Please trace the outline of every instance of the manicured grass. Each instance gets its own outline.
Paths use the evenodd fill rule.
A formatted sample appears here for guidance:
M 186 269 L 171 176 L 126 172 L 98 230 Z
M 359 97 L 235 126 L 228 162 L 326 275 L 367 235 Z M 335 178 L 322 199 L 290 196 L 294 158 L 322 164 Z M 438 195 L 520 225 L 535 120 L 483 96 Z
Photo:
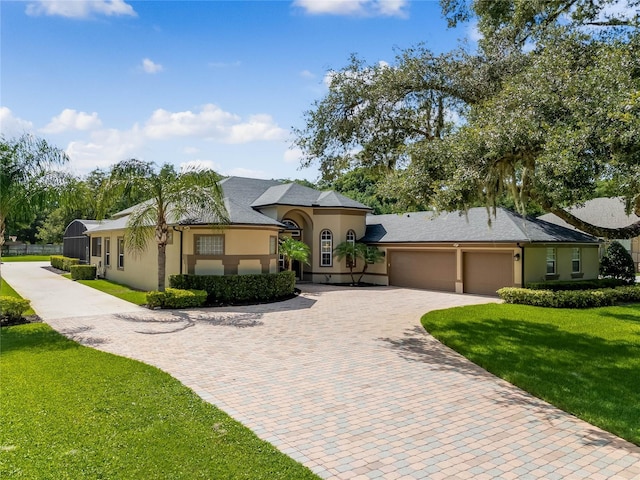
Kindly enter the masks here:
M 46 261 L 46 262 L 50 261 L 50 255 L 18 255 L 16 256 L 2 256 L 2 262 L 35 262 Z
M 640 304 L 583 310 L 551 309 L 519 305 L 488 304 L 429 312 L 421 319 L 425 329 L 442 342 L 492 373 L 572 414 L 640 446 Z
M 0 284 L 0 296 L 8 296 L 18 298 L 24 298 L 16 292 L 3 278 Z M 36 313 L 30 308 L 23 314 L 28 316 L 33 315 Z
M 76 479 L 80 478 L 135 479 L 304 479 L 317 478 L 312 472 L 274 448 L 220 410 L 205 402 L 175 379 L 154 367 L 82 346 L 58 334 L 44 323 L 1 328 L 0 360 L 0 478 L 25 479 Z
M 146 292 L 133 289 L 127 286 L 103 279 L 98 279 L 96 280 L 77 280 L 77 282 L 132 303 L 139 305 L 146 305 L 147 303 Z M 64 278 L 71 278 L 71 274 L 64 274 Z

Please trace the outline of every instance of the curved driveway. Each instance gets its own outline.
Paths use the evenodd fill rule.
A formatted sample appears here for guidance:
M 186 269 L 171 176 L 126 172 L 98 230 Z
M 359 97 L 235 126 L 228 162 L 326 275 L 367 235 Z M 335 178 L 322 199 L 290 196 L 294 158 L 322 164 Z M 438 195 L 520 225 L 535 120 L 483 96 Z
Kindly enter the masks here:
M 345 288 L 302 284 L 303 294 L 298 298 L 276 304 L 191 311 L 149 311 L 116 300 L 81 285 L 67 281 L 34 264 L 5 263 L 1 273 L 17 291 L 31 300 L 37 312 L 54 328 L 84 344 L 146 362 L 163 369 L 283 451 L 325 478 L 350 479 L 406 479 L 499 478 L 503 479 L 640 478 L 640 448 L 565 413 L 491 375 L 431 338 L 420 326 L 419 317 L 428 310 L 492 301 L 488 298 L 385 287 Z

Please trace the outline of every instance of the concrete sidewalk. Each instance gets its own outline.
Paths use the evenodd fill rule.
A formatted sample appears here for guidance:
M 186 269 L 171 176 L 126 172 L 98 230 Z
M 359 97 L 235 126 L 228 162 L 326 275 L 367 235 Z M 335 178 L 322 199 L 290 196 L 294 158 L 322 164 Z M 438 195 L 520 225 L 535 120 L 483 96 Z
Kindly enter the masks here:
M 68 318 L 92 315 L 104 315 L 146 311 L 145 309 L 76 282 L 71 281 L 56 273 L 49 271 L 50 262 L 3 262 L 1 266 L 2 279 L 8 282 L 19 294 L 31 301 L 31 306 L 44 321 L 60 318 Z
M 5 264 L 6 278 L 24 296 L 32 299 L 36 310 L 55 329 L 85 345 L 143 361 L 164 370 L 284 452 L 327 479 L 437 479 L 640 479 L 640 448 L 560 410 L 499 379 L 439 343 L 419 325 L 420 316 L 429 310 L 496 301 L 491 298 L 385 287 L 349 288 L 305 284 L 303 294 L 293 300 L 265 305 L 181 311 L 152 311 L 125 304 L 57 276 L 35 265 Z

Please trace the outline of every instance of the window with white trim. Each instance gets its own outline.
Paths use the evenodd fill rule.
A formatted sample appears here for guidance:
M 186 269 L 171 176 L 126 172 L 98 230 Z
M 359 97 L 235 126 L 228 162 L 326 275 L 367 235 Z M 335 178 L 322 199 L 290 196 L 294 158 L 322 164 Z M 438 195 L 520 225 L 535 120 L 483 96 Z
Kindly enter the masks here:
M 120 269 L 124 269 L 124 238 L 122 237 L 118 237 L 117 240 L 117 249 L 118 259 L 117 268 Z
M 572 273 L 580 273 L 581 271 L 581 248 L 573 248 L 572 251 Z
M 216 234 L 218 235 L 195 235 L 195 255 L 224 255 L 224 235 Z
M 110 266 L 110 239 L 109 237 L 105 237 L 104 242 L 104 262 L 105 266 Z
M 556 248 L 546 248 L 546 275 L 552 275 L 556 274 Z
M 272 255 L 276 255 L 277 253 L 277 244 L 278 244 L 276 236 L 270 236 L 269 243 L 269 254 Z
M 320 266 L 332 266 L 333 250 L 333 236 L 331 230 L 323 230 L 320 235 Z
M 346 242 L 352 244 L 350 245 L 355 245 L 356 241 L 356 235 L 354 231 L 350 229 L 347 233 L 346 238 Z M 355 268 L 356 266 L 356 258 L 350 255 L 348 255 L 346 259 L 347 265 L 347 267 L 351 267 Z
M 91 246 L 91 256 L 98 257 L 102 256 L 102 237 L 92 237 L 91 240 L 92 245 Z

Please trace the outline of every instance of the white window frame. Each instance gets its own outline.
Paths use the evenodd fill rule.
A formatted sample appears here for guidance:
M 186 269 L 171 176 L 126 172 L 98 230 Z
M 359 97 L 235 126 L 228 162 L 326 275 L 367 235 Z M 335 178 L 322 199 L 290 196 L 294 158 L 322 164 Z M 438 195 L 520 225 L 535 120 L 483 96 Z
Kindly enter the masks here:
M 548 247 L 546 250 L 546 275 L 553 275 L 557 274 L 557 255 L 556 248 L 552 247 Z M 552 271 L 548 268 L 552 265 Z
M 118 257 L 117 268 L 121 270 L 124 270 L 125 266 L 124 257 L 124 238 L 122 237 L 118 237 L 117 240 L 117 249 Z
M 572 273 L 581 273 L 582 271 L 582 249 L 578 247 L 576 247 L 572 249 Z M 576 261 L 577 263 L 577 270 L 576 267 Z
M 356 240 L 356 235 L 354 230 L 348 230 L 348 231 L 346 235 L 346 242 L 350 243 L 355 246 Z M 354 268 L 356 267 L 356 263 L 357 259 L 355 257 L 347 256 L 346 260 L 348 268 L 350 266 Z
M 110 237 L 105 237 L 104 240 L 104 261 L 105 267 L 110 267 L 111 265 L 111 258 Z
M 333 235 L 331 231 L 327 229 L 323 229 L 320 234 L 320 267 L 331 267 L 333 264 Z
M 220 234 L 205 234 L 201 235 L 195 235 L 194 242 L 194 251 L 196 255 L 203 256 L 211 256 L 224 255 L 224 235 Z

